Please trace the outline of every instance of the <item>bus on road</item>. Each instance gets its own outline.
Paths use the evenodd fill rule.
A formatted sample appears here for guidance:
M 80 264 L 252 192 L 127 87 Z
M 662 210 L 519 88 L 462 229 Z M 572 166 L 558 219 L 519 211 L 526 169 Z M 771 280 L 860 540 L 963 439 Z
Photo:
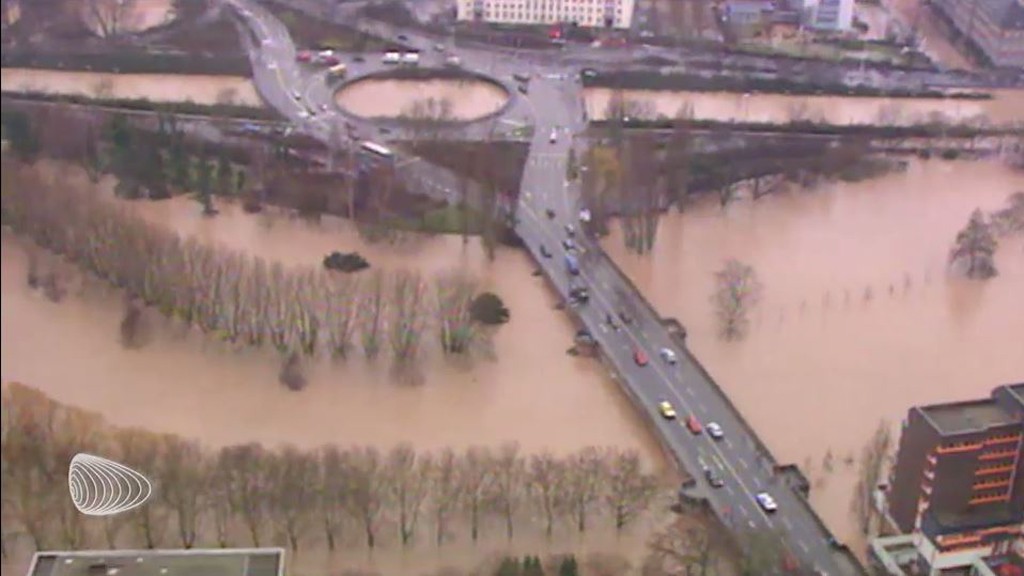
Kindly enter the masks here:
M 362 150 L 369 153 L 375 157 L 388 160 L 392 160 L 394 157 L 394 153 L 387 147 L 368 141 L 364 141 L 361 146 Z

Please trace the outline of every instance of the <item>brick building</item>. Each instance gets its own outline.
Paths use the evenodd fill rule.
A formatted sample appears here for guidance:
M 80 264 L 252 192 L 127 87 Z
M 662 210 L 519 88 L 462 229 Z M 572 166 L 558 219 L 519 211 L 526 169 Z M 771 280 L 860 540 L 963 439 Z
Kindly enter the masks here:
M 911 408 L 904 423 L 888 492 L 888 515 L 903 533 L 913 534 L 921 566 L 931 571 L 970 565 L 975 559 L 1009 553 L 1024 537 L 1024 383 L 996 387 L 990 398 Z

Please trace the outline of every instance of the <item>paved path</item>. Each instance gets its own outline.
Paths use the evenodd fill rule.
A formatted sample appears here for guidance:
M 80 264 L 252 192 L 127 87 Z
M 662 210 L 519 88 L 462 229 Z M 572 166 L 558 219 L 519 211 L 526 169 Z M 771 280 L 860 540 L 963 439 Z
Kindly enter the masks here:
M 445 55 L 456 52 L 465 68 L 507 80 L 514 72 L 532 73 L 528 98 L 513 91 L 513 101 L 506 116 L 527 118 L 536 126 L 523 179 L 517 231 L 561 296 L 567 299 L 571 283 L 587 285 L 591 301 L 574 308 L 581 321 L 598 341 L 641 411 L 652 420 L 665 445 L 698 482 L 704 483 L 703 468 L 713 468 L 725 482 L 722 488 L 704 490 L 716 514 L 734 531 L 776 530 L 806 573 L 837 575 L 851 573 L 828 542 L 830 536 L 805 500 L 786 486 L 774 470 L 772 457 L 688 351 L 675 342 L 654 311 L 592 240 L 580 237 L 580 276 L 572 277 L 564 269 L 562 245 L 566 224 L 577 224 L 580 194 L 577 185 L 566 182 L 565 162 L 575 134 L 585 129 L 578 69 L 565 66 L 558 56 L 520 58 L 479 47 L 455 47 L 448 43 L 442 51 L 434 48 L 440 40 L 352 16 L 353 5 L 329 15 L 367 32 L 420 49 L 425 66 L 440 65 Z M 248 0 L 230 0 L 260 40 L 251 46 L 256 85 L 267 102 L 318 138 L 327 139 L 331 123 L 349 122 L 365 135 L 377 133 L 373 123 L 342 115 L 333 107 L 332 96 L 322 74 L 298 65 L 288 32 L 269 12 Z M 706 434 L 692 435 L 681 421 L 690 414 L 705 423 L 717 422 L 726 433 L 716 442 Z M 778 512 L 768 513 L 755 502 L 755 493 L 769 492 L 778 503 Z M 662 419 L 656 406 L 662 401 L 671 402 L 681 417 L 675 420 Z M 612 328 L 605 319 L 631 309 L 633 323 Z M 423 178 L 449 179 L 453 175 L 423 162 Z M 463 128 L 463 136 L 473 137 L 493 128 L 486 122 Z M 659 350 L 674 349 L 679 360 L 674 366 L 660 359 Z M 639 349 L 651 360 L 646 366 L 638 366 L 633 357 Z M 596 64 L 620 60 L 622 55 L 594 57 Z M 572 51 L 573 61 L 588 61 L 586 51 Z M 368 61 L 380 55 L 366 55 L 369 72 L 380 65 Z M 555 257 L 544 259 L 539 250 L 544 245 Z M 778 573 L 778 567 L 765 567 L 764 574 Z M 354 63 L 354 75 L 367 72 Z M 554 210 L 554 219 L 545 213 Z

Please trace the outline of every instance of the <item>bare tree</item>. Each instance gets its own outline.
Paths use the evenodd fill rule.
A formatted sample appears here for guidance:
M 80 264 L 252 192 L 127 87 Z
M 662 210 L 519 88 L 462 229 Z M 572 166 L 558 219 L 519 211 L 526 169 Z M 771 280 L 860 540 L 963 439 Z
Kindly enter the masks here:
M 545 523 L 545 534 L 548 539 L 552 538 L 555 521 L 559 513 L 566 504 L 566 462 L 557 458 L 548 451 L 531 456 L 529 471 L 529 486 L 536 502 L 542 511 Z
M 626 169 L 626 177 L 622 181 L 621 196 L 623 239 L 627 249 L 639 255 L 649 254 L 653 248 L 661 213 L 662 197 L 661 193 L 662 183 L 654 140 L 649 136 L 636 136 L 628 139 L 622 149 L 623 159 L 622 163 Z
M 881 420 L 878 425 L 872 437 L 863 448 L 860 460 L 857 484 L 851 503 L 851 510 L 854 514 L 863 533 L 868 534 L 875 515 L 874 494 L 882 477 L 884 466 L 892 444 L 891 427 L 887 421 Z
M 456 454 L 450 449 L 443 449 L 437 457 L 430 476 L 430 500 L 435 536 L 435 542 L 438 547 L 442 545 L 448 533 L 448 524 L 451 516 L 460 502 L 460 463 Z
M 478 284 L 468 275 L 456 269 L 436 276 L 434 284 L 437 307 L 439 337 L 442 349 L 446 353 L 459 354 L 468 352 L 474 339 L 476 327 L 470 312 L 473 300 L 478 292 Z
M 334 550 L 343 524 L 343 518 L 340 513 L 342 509 L 347 503 L 347 496 L 348 454 L 340 452 L 336 446 L 326 446 L 319 452 L 319 480 L 317 484 L 319 491 L 318 507 L 320 515 L 320 519 L 330 552 Z
M 645 559 L 643 572 L 645 576 L 711 576 L 719 573 L 718 566 L 721 557 L 727 553 L 724 543 L 714 537 L 718 529 L 708 527 L 705 520 L 695 518 L 685 517 L 673 522 L 653 535 L 648 543 L 648 555 Z
M 96 27 L 95 31 L 103 38 L 114 38 L 131 28 L 133 23 L 131 17 L 136 11 L 136 0 L 85 0 L 86 19 Z
M 358 318 L 362 345 L 364 353 L 368 358 L 373 359 L 379 354 L 381 345 L 380 336 L 383 328 L 384 314 L 386 309 L 385 300 L 385 276 L 379 271 L 374 271 L 364 284 L 360 294 L 362 298 L 358 312 Z
M 164 448 L 166 443 L 161 436 L 141 429 L 128 428 L 116 430 L 114 439 L 119 448 L 120 459 L 123 463 L 149 477 L 155 492 L 163 489 L 160 477 L 152 478 L 153 472 L 159 470 Z M 146 548 L 152 549 L 160 547 L 166 526 L 166 517 L 161 508 L 157 506 L 142 506 L 130 512 L 135 518 L 135 527 Z
M 994 255 L 999 243 L 993 233 L 991 224 L 980 209 L 976 209 L 971 215 L 967 225 L 957 235 L 955 243 L 949 254 L 949 261 L 952 265 L 966 260 L 966 274 L 968 278 L 985 279 L 998 275 L 994 263 Z
M 658 489 L 655 477 L 643 471 L 639 453 L 635 450 L 612 450 L 609 457 L 608 489 L 605 495 L 605 502 L 612 515 L 616 531 L 621 533 L 639 514 L 648 509 Z
M 263 448 L 257 444 L 246 444 L 226 447 L 221 450 L 219 464 L 228 475 L 230 490 L 229 498 L 233 512 L 241 518 L 248 531 L 254 547 L 260 547 L 262 540 L 262 528 L 267 524 L 269 492 L 267 468 L 268 458 Z
M 303 452 L 291 446 L 287 446 L 270 460 L 269 490 L 273 493 L 269 496 L 271 517 L 285 535 L 293 552 L 298 550 L 300 541 L 308 530 L 311 518 L 317 503 L 317 490 L 319 479 L 316 455 Z
M 492 475 L 492 497 L 496 507 L 500 512 L 504 520 L 507 538 L 511 540 L 514 535 L 514 523 L 515 515 L 524 497 L 528 479 L 526 467 L 520 455 L 518 443 L 509 443 L 501 446 L 492 461 L 493 470 Z
M 419 348 L 426 318 L 423 307 L 426 289 L 425 284 L 418 273 L 411 271 L 400 271 L 395 274 L 391 284 L 392 294 L 389 309 L 389 339 L 397 364 L 402 367 L 407 367 L 415 362 Z
M 379 451 L 371 447 L 357 448 L 351 452 L 349 469 L 350 475 L 346 488 L 346 503 L 351 515 L 362 527 L 367 545 L 371 550 L 376 548 L 381 521 L 386 509 L 388 494 L 390 489 L 386 482 L 384 463 Z
M 410 444 L 400 444 L 392 449 L 387 456 L 386 468 L 387 484 L 391 491 L 388 499 L 398 507 L 398 525 L 402 546 L 408 546 L 412 544 L 415 529 L 423 503 L 428 493 L 433 466 L 433 462 L 428 455 L 418 455 Z
M 755 271 L 751 266 L 734 259 L 729 259 L 723 268 L 715 273 L 715 290 L 711 299 L 719 321 L 720 333 L 725 339 L 730 340 L 741 338 L 745 335 L 749 322 L 748 314 L 760 299 L 763 288 L 758 279 Z
M 470 447 L 463 455 L 459 462 L 458 481 L 461 502 L 469 514 L 471 538 L 474 543 L 478 541 L 480 534 L 482 514 L 486 511 L 486 497 L 491 488 L 493 480 L 492 454 L 488 449 L 479 447 Z
M 174 516 L 178 534 L 183 548 L 190 549 L 195 545 L 200 526 L 200 522 L 208 495 L 208 478 L 205 473 L 205 455 L 197 442 L 185 440 L 176 436 L 164 436 L 163 441 L 162 457 L 159 464 L 159 477 L 162 488 L 160 494 L 164 502 Z
M 567 463 L 566 478 L 566 498 L 567 510 L 578 532 L 582 534 L 586 532 L 587 522 L 594 508 L 599 504 L 602 492 L 607 482 L 607 463 L 601 451 L 594 447 L 586 447 L 570 456 Z

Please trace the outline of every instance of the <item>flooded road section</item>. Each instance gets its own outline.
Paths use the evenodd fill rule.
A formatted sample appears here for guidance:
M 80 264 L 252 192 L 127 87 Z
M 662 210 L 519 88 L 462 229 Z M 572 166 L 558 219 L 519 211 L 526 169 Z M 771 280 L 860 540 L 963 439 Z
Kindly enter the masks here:
M 603 245 L 663 315 L 677 318 L 689 329 L 689 345 L 780 461 L 801 464 L 814 484 L 812 502 L 838 536 L 849 540 L 854 534 L 849 506 L 856 477 L 855 459 L 882 418 L 889 420 L 898 438 L 899 423 L 910 406 L 987 396 L 995 386 L 1024 378 L 1024 355 L 1020 335 L 1024 333 L 1024 238 L 1005 239 L 996 256 L 999 276 L 987 282 L 968 281 L 947 274 L 946 258 L 954 238 L 976 206 L 989 211 L 1003 207 L 1007 196 L 1024 188 L 1024 175 L 994 163 L 912 162 L 907 172 L 856 184 L 823 184 L 820 188 L 739 201 L 722 211 L 715 202 L 702 202 L 682 214 L 673 212 L 662 218 L 652 257 L 626 255 L 618 230 Z M 751 331 L 744 342 L 721 342 L 709 300 L 713 290 L 713 274 L 730 257 L 752 264 L 764 286 L 763 298 L 753 315 Z M 822 463 L 830 453 L 833 457 L 832 472 Z
M 437 117 L 439 111 L 443 110 L 443 117 L 454 120 L 474 120 L 493 114 L 502 108 L 509 99 L 504 89 L 493 83 L 476 80 L 415 80 L 375 79 L 371 78 L 354 82 L 344 87 L 334 96 L 338 105 L 354 114 L 366 118 L 391 118 L 416 114 L 416 107 L 428 107 L 418 113 Z
M 627 90 L 621 92 L 626 99 L 644 103 L 654 116 L 676 117 L 684 107 L 692 109 L 692 114 L 695 119 L 744 122 L 786 123 L 795 120 L 810 120 L 838 125 L 853 124 L 902 124 L 927 122 L 934 116 L 946 121 L 963 122 L 984 116 L 991 124 L 1006 124 L 1024 122 L 1024 91 L 1005 90 L 995 91 L 993 100 L 983 100 L 820 96 L 806 96 L 775 94 L 753 94 L 746 96 L 742 93 Z M 614 91 L 606 88 L 592 88 L 584 91 L 589 118 L 596 119 L 604 118 Z
M 142 99 L 158 102 L 193 102 L 199 104 L 210 104 L 223 103 L 259 107 L 264 106 L 250 79 L 244 77 L 203 75 L 122 74 L 13 68 L 3 68 L 0 72 L 4 92 L 37 92 L 114 99 Z

